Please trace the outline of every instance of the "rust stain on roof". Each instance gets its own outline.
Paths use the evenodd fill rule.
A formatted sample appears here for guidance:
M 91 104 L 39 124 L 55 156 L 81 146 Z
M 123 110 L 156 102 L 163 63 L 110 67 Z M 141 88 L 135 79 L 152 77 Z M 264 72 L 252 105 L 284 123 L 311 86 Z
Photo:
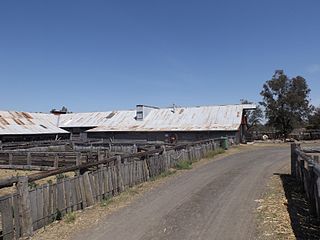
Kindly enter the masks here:
M 21 112 L 21 113 L 25 118 L 29 120 L 30 119 L 32 119 L 32 117 L 29 113 L 25 112 Z
M 14 118 L 12 119 L 19 125 L 25 125 L 20 119 Z
M 5 120 L 7 119 L 3 118 L 0 114 L 0 123 L 4 125 L 9 125 L 11 124 L 7 121 Z

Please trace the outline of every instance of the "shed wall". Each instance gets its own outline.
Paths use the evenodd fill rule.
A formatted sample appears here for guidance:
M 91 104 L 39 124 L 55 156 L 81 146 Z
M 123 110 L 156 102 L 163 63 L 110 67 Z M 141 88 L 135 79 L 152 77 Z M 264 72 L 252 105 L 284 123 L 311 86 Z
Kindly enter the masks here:
M 88 138 L 101 138 L 105 139 L 126 140 L 136 140 L 159 141 L 166 141 L 166 134 L 169 135 L 176 134 L 178 141 L 194 141 L 207 139 L 214 138 L 227 137 L 233 139 L 235 143 L 240 143 L 240 135 L 239 131 L 203 131 L 181 132 L 177 132 L 171 131 L 169 132 L 88 132 Z

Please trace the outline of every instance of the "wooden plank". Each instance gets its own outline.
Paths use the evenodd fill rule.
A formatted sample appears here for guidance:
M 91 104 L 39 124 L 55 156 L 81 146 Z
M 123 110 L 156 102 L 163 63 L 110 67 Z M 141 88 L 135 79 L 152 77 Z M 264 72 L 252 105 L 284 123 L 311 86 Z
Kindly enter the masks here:
M 65 179 L 64 182 L 65 195 L 66 207 L 66 212 L 71 212 L 71 194 L 70 179 Z
M 98 171 L 98 177 L 99 187 L 100 199 L 101 201 L 104 197 L 105 193 L 104 181 L 103 176 L 103 168 L 105 167 L 101 167 Z
M 141 166 L 140 161 L 136 161 L 137 165 L 137 183 L 140 183 L 141 181 L 141 169 L 140 164 Z
M 77 198 L 76 185 L 76 181 L 75 179 L 77 178 L 74 178 L 70 179 L 70 209 L 71 211 L 75 211 L 79 209 L 77 207 L 78 202 L 79 202 Z
M 121 156 L 117 156 L 116 164 L 117 178 L 118 191 L 121 192 L 125 191 L 124 190 L 123 179 L 122 180 L 121 169 L 121 164 L 122 166 L 121 160 Z
M 94 172 L 93 172 L 95 183 L 95 187 L 96 199 L 99 203 L 100 202 L 102 198 L 101 187 L 99 180 L 99 170 L 98 170 Z
M 50 204 L 49 199 L 49 184 L 45 184 L 43 187 L 43 213 L 44 221 L 43 219 L 44 225 L 46 225 L 50 222 L 49 219 L 49 202 Z
M 86 204 L 85 203 L 82 197 L 80 183 L 80 177 L 78 176 L 74 178 L 75 191 L 76 193 L 75 201 L 77 205 L 76 204 L 76 209 L 79 210 L 83 207 L 81 206 Z
M 84 180 L 83 175 L 80 175 L 78 181 L 79 179 L 79 184 L 81 196 L 82 202 L 82 208 L 86 208 L 88 205 L 87 203 L 85 189 L 84 184 Z
M 14 195 L 13 198 L 13 207 L 14 223 L 15 232 L 14 236 L 16 240 L 17 239 L 21 237 L 21 219 L 19 215 L 19 199 L 18 195 Z
M 148 167 L 147 162 L 146 160 L 143 161 L 144 167 L 144 171 L 145 181 L 149 181 L 149 171 Z M 163 157 L 162 160 L 163 162 Z
M 133 170 L 133 163 L 134 162 L 130 161 L 128 166 L 129 178 L 129 187 L 132 187 L 133 185 L 133 174 L 132 176 Z
M 31 154 L 29 151 L 27 154 L 27 165 L 31 165 Z
M 53 167 L 57 169 L 59 166 L 59 156 L 56 154 L 55 153 L 54 166 Z
M 50 184 L 49 187 L 49 207 L 48 211 L 50 214 L 50 221 L 56 220 L 55 219 L 55 217 L 57 205 L 56 188 L 57 185 L 55 184 Z
M 12 204 L 12 199 L 9 195 L 8 197 L 0 201 L 0 210 L 2 218 L 2 230 L 3 240 L 9 240 L 13 239 L 14 235 L 13 219 Z
M 13 153 L 9 153 L 8 156 L 9 160 L 8 163 L 9 165 L 13 165 Z
M 0 168 L 0 169 L 4 169 L 19 170 L 27 170 L 44 171 L 50 170 L 54 169 L 52 167 L 44 166 L 25 165 L 2 165 L 1 163 Z
M 37 210 L 37 227 L 40 228 L 44 226 L 44 219 L 43 210 L 44 206 L 43 199 L 43 192 L 42 187 L 37 187 L 36 191 L 37 205 L 38 209 Z
M 95 177 L 93 173 L 91 173 L 93 172 L 89 173 L 90 185 L 91 185 L 92 195 L 94 199 L 94 201 L 95 203 L 97 199 L 97 195 L 96 186 Z
M 108 181 L 109 185 L 108 183 L 109 188 L 109 192 L 110 194 L 108 195 L 113 195 L 113 182 L 112 175 L 112 171 L 111 167 L 108 167 Z
M 117 195 L 118 193 L 118 182 L 117 175 L 116 166 L 113 166 L 112 169 L 113 177 L 113 181 L 114 187 L 113 185 L 114 190 L 114 194 Z
M 34 189 L 29 192 L 31 211 L 32 220 L 33 230 L 34 230 L 38 229 L 37 214 L 38 207 L 37 204 L 37 193 L 35 189 Z
M 64 184 L 62 179 L 59 179 L 57 182 L 57 208 L 60 212 L 62 216 L 64 215 L 66 211 L 65 212 L 66 207 L 65 194 Z
M 81 152 L 77 152 L 76 157 L 76 166 L 79 166 L 81 163 L 81 159 L 82 155 L 81 157 Z M 80 170 L 76 170 L 76 175 L 79 176 L 80 174 Z
M 123 168 L 123 177 L 124 185 L 126 188 L 129 184 L 128 177 L 129 176 L 128 169 L 128 163 L 124 163 Z
M 83 175 L 83 180 L 85 195 L 86 200 L 87 204 L 87 206 L 91 206 L 95 204 L 92 188 L 90 182 L 90 178 L 88 172 L 85 172 Z
M 104 186 L 104 198 L 107 199 L 105 198 L 109 197 L 109 191 L 110 193 L 109 184 L 108 168 L 107 170 L 106 166 L 103 170 L 103 174 Z

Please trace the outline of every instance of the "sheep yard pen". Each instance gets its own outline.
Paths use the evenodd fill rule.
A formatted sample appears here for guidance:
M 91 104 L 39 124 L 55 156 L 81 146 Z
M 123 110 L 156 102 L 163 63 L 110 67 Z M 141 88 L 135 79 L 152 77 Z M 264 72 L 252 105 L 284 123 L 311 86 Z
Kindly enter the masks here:
M 17 176 L 0 180 L 0 188 L 15 186 L 16 192 L 0 197 L 1 227 L 0 239 L 12 239 L 31 235 L 36 230 L 71 212 L 86 208 L 118 194 L 127 188 L 149 180 L 167 171 L 183 161 L 193 162 L 205 157 L 211 152 L 220 148 L 225 148 L 227 139 L 223 138 L 173 145 L 158 145 L 120 144 L 114 145 L 107 143 L 84 145 L 79 144 L 70 146 L 66 143 L 56 146 L 56 149 L 52 148 L 48 152 L 48 145 L 37 149 L 29 146 L 22 151 L 11 150 L 7 145 L 0 153 L 1 168 L 28 169 L 44 170 L 27 176 Z M 46 178 L 50 176 L 58 176 L 56 182 L 49 182 L 39 186 L 31 184 L 35 181 Z M 76 171 L 75 177 L 64 177 L 64 173 Z

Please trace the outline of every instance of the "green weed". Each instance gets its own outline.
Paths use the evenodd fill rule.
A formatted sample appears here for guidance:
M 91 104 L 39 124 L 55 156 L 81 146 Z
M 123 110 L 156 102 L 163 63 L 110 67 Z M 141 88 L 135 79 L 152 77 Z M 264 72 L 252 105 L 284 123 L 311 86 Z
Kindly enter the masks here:
M 66 214 L 64 220 L 65 218 L 65 222 L 67 223 L 71 223 L 75 222 L 76 218 L 76 213 L 74 212 L 70 212 Z
M 220 154 L 225 153 L 225 150 L 221 148 L 219 148 L 208 152 L 205 156 L 205 158 L 211 158 L 215 157 L 215 156 Z
M 188 161 L 182 161 L 178 162 L 175 168 L 179 170 L 185 170 L 192 169 L 192 163 Z

